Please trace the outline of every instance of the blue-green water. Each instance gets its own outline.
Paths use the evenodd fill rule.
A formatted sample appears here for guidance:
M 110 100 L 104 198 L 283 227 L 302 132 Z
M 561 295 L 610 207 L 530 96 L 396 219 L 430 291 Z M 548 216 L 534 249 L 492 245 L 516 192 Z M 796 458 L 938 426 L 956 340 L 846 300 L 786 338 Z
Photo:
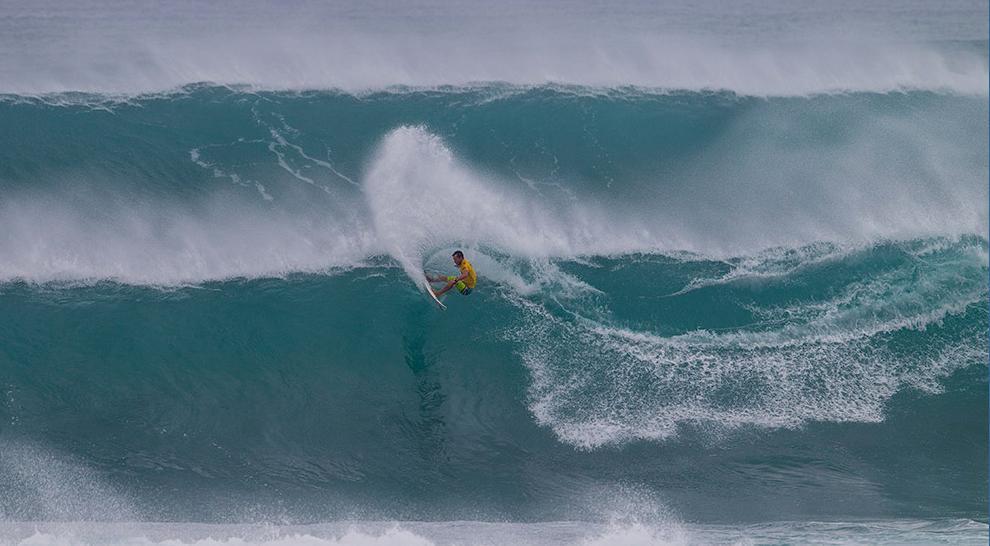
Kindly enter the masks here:
M 90 85 L 93 67 L 51 72 L 53 49 L 37 54 L 46 70 L 0 62 L 0 75 L 19 76 L 0 86 L 0 541 L 80 542 L 239 540 L 328 543 L 618 543 L 985 542 L 987 497 L 988 163 L 985 38 L 943 36 L 933 22 L 921 57 L 912 48 L 886 73 L 893 51 L 874 43 L 842 70 L 815 56 L 815 76 L 771 77 L 805 56 L 768 58 L 736 50 L 731 65 L 755 71 L 749 79 L 682 66 L 666 86 L 650 62 L 619 67 L 616 82 L 562 77 L 559 84 L 529 80 L 549 66 L 566 75 L 575 67 L 547 53 L 513 78 L 480 78 L 453 59 L 443 70 L 357 90 L 336 81 L 363 74 L 299 64 L 303 80 L 272 86 L 280 74 L 248 63 L 208 83 L 188 83 L 221 57 L 183 57 L 176 73 L 124 60 L 106 68 L 104 86 Z M 422 270 L 454 273 L 449 253 L 460 248 L 477 268 L 479 285 L 468 298 L 450 292 L 439 312 L 421 289 Z M 607 42 L 587 73 L 610 66 L 608 56 L 629 46 Z M 728 52 L 696 48 L 692 63 Z M 516 65 L 493 55 L 494 75 Z
M 8 97 L 0 109 L 20 129 L 3 133 L 3 367 L 3 511 L 14 519 L 117 518 L 118 510 L 87 502 L 92 486 L 140 518 L 219 521 L 259 515 L 305 522 L 347 518 L 544 520 L 599 516 L 595 497 L 655 496 L 690 520 L 718 522 L 856 517 L 981 517 L 986 501 L 987 240 L 977 231 L 986 220 L 984 100 L 922 93 L 761 100 L 726 94 L 502 88 L 390 92 L 358 97 L 339 93 L 257 93 L 199 86 L 178 93 L 121 102 L 85 96 L 46 100 Z M 463 247 L 481 275 L 475 294 L 447 298 L 448 312 L 436 311 L 405 270 L 454 270 L 446 255 Z M 80 492 L 71 478 L 37 483 L 48 458 L 92 476 Z M 854 144 L 872 147 L 877 170 L 866 184 L 843 154 L 861 154 Z M 923 131 L 973 137 L 959 146 L 924 141 L 934 158 L 921 154 Z M 728 162 L 737 165 L 728 184 L 716 176 Z M 779 193 L 785 180 L 800 180 L 801 192 Z M 887 142 L 862 136 L 882 129 Z M 776 139 L 772 154 L 758 140 Z M 775 168 L 757 176 L 772 156 Z

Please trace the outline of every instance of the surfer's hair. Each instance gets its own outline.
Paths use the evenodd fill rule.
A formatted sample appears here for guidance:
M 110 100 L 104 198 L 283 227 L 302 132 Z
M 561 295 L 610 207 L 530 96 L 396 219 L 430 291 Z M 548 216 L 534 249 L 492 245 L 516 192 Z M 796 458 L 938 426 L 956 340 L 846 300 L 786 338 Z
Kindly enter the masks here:
M 457 250 L 453 252 L 452 256 L 457 257 L 463 258 L 464 256 L 463 252 L 461 250 Z

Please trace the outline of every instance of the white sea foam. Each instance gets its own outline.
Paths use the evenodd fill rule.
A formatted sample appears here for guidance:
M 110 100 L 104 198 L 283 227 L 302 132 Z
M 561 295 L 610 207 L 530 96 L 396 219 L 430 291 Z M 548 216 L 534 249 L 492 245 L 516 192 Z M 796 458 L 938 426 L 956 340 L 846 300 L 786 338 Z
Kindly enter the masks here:
M 23 197 L 0 201 L 0 252 L 5 257 L 0 264 L 0 279 L 7 281 L 21 279 L 32 282 L 95 280 L 111 279 L 130 284 L 170 285 L 244 277 L 274 277 L 296 272 L 326 272 L 335 267 L 346 267 L 380 253 L 374 246 L 374 237 L 355 220 L 344 218 L 297 217 L 244 203 L 217 200 L 194 208 L 175 203 L 157 206 L 99 201 L 56 193 L 41 197 Z
M 224 528 L 220 526 L 209 535 L 197 537 L 197 526 L 191 525 L 193 532 L 179 523 L 171 526 L 176 536 L 153 538 L 140 534 L 135 535 L 133 530 L 151 526 L 134 525 L 114 530 L 120 535 L 108 537 L 105 532 L 92 536 L 85 532 L 81 533 L 70 526 L 64 525 L 48 532 L 39 530 L 17 542 L 10 543 L 22 546 L 105 546 L 120 544 L 130 546 L 252 546 L 256 545 L 275 546 L 434 546 L 436 542 L 396 526 L 380 533 L 355 530 L 344 531 L 338 536 L 318 536 L 304 531 L 279 533 L 274 536 L 267 536 L 262 532 L 259 536 L 237 530 L 235 526 Z
M 649 231 L 629 227 L 629 223 L 621 219 L 609 219 L 600 211 L 572 204 L 558 209 L 528 198 L 511 186 L 489 178 L 460 162 L 442 140 L 421 127 L 399 127 L 385 137 L 365 177 L 364 190 L 375 231 L 381 243 L 414 280 L 420 278 L 426 252 L 456 244 L 471 246 L 489 245 L 520 258 L 575 255 L 602 251 L 622 252 L 652 246 Z
M 138 513 L 126 497 L 102 480 L 97 472 L 76 460 L 71 456 L 27 442 L 5 438 L 0 440 L 0 513 L 4 520 L 39 518 L 56 521 L 70 519 L 86 519 L 106 521 L 134 520 Z M 57 543 L 72 543 L 62 538 Z M 4 542 L 4 538 L 0 535 L 0 542 Z
M 215 178 L 226 178 L 235 184 L 245 186 L 254 186 L 265 201 L 272 201 L 273 197 L 267 192 L 263 184 L 257 181 L 249 180 L 244 180 L 241 176 L 236 173 L 227 172 L 219 168 L 215 165 L 202 159 L 202 153 L 199 148 L 195 148 L 189 151 L 190 160 L 199 166 L 212 172 Z
M 899 331 L 938 328 L 948 317 L 964 313 L 968 307 L 986 300 L 986 266 L 981 257 L 961 252 L 958 259 L 931 265 L 909 264 L 850 283 L 824 300 L 753 310 L 765 321 L 736 330 L 714 331 L 699 330 L 668 336 L 625 328 L 581 315 L 587 311 L 556 299 L 549 304 L 510 294 L 509 299 L 521 309 L 526 320 L 509 336 L 520 343 L 522 359 L 531 372 L 530 408 L 538 422 L 551 428 L 563 441 L 587 449 L 639 439 L 662 440 L 677 435 L 681 426 L 688 425 L 713 430 L 727 430 L 743 426 L 796 427 L 810 421 L 883 421 L 886 401 L 898 390 L 912 388 L 931 393 L 941 391 L 940 380 L 955 370 L 985 360 L 988 342 L 981 332 L 953 340 L 940 338 L 907 354 L 886 343 L 889 335 Z M 573 307 L 563 314 L 551 312 L 551 306 Z
M 59 524 L 42 522 L 18 524 L 0 524 L 0 539 L 6 544 L 22 546 L 118 546 L 375 546 L 384 545 L 407 546 L 495 546 L 510 544 L 521 546 L 594 545 L 664 546 L 694 544 L 738 545 L 793 543 L 824 543 L 842 545 L 878 544 L 987 544 L 987 527 L 986 523 L 963 519 L 929 520 L 894 519 L 821 522 L 777 522 L 761 524 L 733 525 L 621 523 L 605 524 L 578 522 L 494 523 L 474 521 L 406 522 L 348 522 L 299 526 L 254 525 L 206 525 L 190 523 Z

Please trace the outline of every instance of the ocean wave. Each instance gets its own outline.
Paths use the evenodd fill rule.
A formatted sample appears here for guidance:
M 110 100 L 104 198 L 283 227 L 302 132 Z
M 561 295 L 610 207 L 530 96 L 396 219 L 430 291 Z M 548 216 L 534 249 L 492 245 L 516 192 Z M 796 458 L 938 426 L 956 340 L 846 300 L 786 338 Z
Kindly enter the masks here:
M 985 186 L 985 134 L 963 146 L 949 144 L 978 126 L 973 115 L 986 104 L 925 94 L 896 97 L 861 96 L 757 102 L 731 95 L 696 93 L 665 95 L 582 96 L 547 88 L 516 90 L 499 98 L 500 89 L 450 90 L 438 94 L 416 91 L 361 97 L 336 93 L 265 94 L 203 86 L 174 96 L 150 97 L 108 106 L 11 102 L 0 106 L 10 115 L 31 122 L 4 146 L 3 202 L 0 279 L 36 282 L 113 279 L 128 283 L 161 285 L 313 272 L 346 267 L 383 254 L 396 260 L 413 278 L 429 256 L 455 245 L 526 260 L 644 253 L 726 259 L 739 255 L 755 257 L 764 271 L 733 263 L 725 278 L 698 278 L 686 291 L 739 278 L 786 273 L 788 262 L 806 263 L 795 248 L 828 256 L 883 240 L 928 239 L 986 232 Z M 133 130 L 141 136 L 115 148 L 101 144 Z M 73 127 L 92 138 L 64 138 Z M 176 131 L 163 131 L 163 123 L 178 124 Z M 400 123 L 414 114 L 421 123 Z M 547 109 L 561 114 L 544 119 Z
M 884 516 L 873 485 L 848 466 L 848 452 L 859 453 L 879 473 L 914 472 L 898 457 L 926 433 L 925 464 L 956 469 L 958 453 L 974 449 L 971 435 L 942 436 L 958 427 L 979 428 L 979 420 L 955 421 L 959 414 L 977 414 L 985 399 L 987 263 L 985 239 L 968 236 L 957 240 L 888 241 L 822 260 L 814 249 L 795 250 L 804 260 L 775 275 L 741 278 L 669 295 L 700 278 L 720 278 L 728 263 L 763 271 L 774 268 L 779 254 L 718 260 L 638 254 L 578 259 L 528 259 L 499 252 L 467 250 L 480 275 L 478 289 L 469 297 L 449 295 L 447 312 L 437 312 L 396 261 L 385 257 L 354 268 L 269 279 L 237 279 L 166 288 L 110 283 L 0 284 L 7 312 L 0 315 L 0 327 L 13 341 L 5 345 L 0 472 L 0 511 L 16 519 L 107 518 L 100 506 L 139 520 L 288 521 L 401 518 L 598 520 L 653 504 L 636 495 L 621 507 L 608 502 L 630 496 L 610 486 L 616 461 L 637 471 L 634 480 L 621 471 L 615 481 L 681 499 L 733 490 L 732 518 L 761 518 L 753 490 L 779 483 L 789 499 L 868 497 L 855 513 Z M 923 510 L 977 510 L 978 498 L 954 493 L 972 483 L 971 470 L 947 475 L 926 489 Z M 725 458 L 711 477 L 694 480 L 698 452 Z M 427 267 L 452 271 L 448 251 L 423 254 Z M 798 501 L 790 508 L 771 507 L 774 513 L 804 514 Z M 686 493 L 665 489 L 670 480 L 685 480 Z M 519 494 L 536 499 L 516 509 Z M 880 448 L 873 442 L 873 430 L 886 438 Z M 831 513 L 840 516 L 849 510 L 839 502 Z M 916 502 L 902 493 L 895 502 Z
M 753 316 L 752 322 L 731 328 L 699 329 L 668 336 L 621 327 L 622 314 L 556 300 L 510 297 L 524 314 L 521 324 L 508 332 L 521 346 L 520 353 L 531 374 L 530 408 L 537 420 L 552 429 L 561 439 L 585 450 L 642 439 L 665 440 L 674 437 L 684 425 L 719 432 L 747 426 L 796 428 L 810 421 L 881 422 L 886 401 L 904 387 L 939 393 L 941 380 L 956 370 L 986 360 L 985 327 L 978 326 L 987 294 L 985 260 L 981 252 L 969 252 L 970 244 L 985 251 L 984 243 L 963 240 L 952 247 L 912 242 L 904 247 L 941 247 L 925 264 L 903 258 L 856 281 L 828 271 L 846 271 L 862 261 L 874 268 L 883 263 L 884 248 L 873 248 L 824 263 L 815 249 L 787 253 L 808 258 L 771 277 L 761 276 L 739 291 L 759 290 L 761 297 L 744 306 Z M 794 286 L 805 286 L 801 300 L 774 304 L 774 292 L 787 293 Z M 915 331 L 930 341 L 906 354 L 900 347 Z M 777 261 L 773 252 L 760 261 L 740 260 L 743 268 L 763 269 Z M 714 307 L 727 314 L 732 306 Z M 724 290 L 710 297 L 726 298 Z M 695 296 L 680 290 L 680 297 Z
M 452 544 L 987 543 L 986 470 L 988 312 L 987 5 L 968 0 L 890 2 L 647 2 L 317 1 L 161 2 L 132 10 L 129 2 L 13 0 L 0 13 L 0 544 Z M 424 271 L 451 274 L 453 250 L 463 249 L 479 275 L 470 297 L 449 291 L 442 311 L 422 292 Z

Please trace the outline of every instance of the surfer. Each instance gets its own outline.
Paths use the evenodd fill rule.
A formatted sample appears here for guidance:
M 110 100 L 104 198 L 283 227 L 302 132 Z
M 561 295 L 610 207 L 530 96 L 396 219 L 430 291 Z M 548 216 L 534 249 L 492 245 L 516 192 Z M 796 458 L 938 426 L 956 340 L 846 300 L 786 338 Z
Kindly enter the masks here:
M 460 276 L 444 276 L 440 275 L 434 276 L 426 275 L 428 282 L 446 282 L 445 286 L 434 294 L 438 297 L 442 295 L 454 286 L 463 295 L 469 295 L 475 286 L 477 277 L 472 265 L 465 257 L 461 250 L 456 250 L 452 255 L 453 262 L 458 268 L 460 272 Z

